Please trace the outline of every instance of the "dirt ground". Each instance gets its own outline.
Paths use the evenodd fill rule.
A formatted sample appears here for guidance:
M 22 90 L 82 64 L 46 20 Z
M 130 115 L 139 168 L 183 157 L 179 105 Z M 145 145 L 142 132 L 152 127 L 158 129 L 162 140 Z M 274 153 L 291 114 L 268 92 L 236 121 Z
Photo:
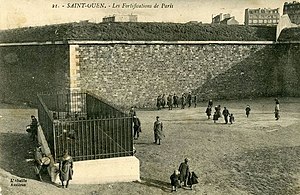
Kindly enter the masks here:
M 24 106 L 19 106 L 0 104 L 0 185 L 3 195 L 12 194 L 89 194 L 94 195 L 99 194 L 171 194 L 171 188 L 169 178 L 172 173 L 186 157 L 190 158 L 190 169 L 196 172 L 199 177 L 199 184 L 195 185 L 193 190 L 179 189 L 175 194 L 216 194 L 241 195 L 246 194 L 269 195 L 286 195 L 300 194 L 300 98 L 280 98 L 281 119 L 276 121 L 273 113 L 275 104 L 273 98 L 263 98 L 265 99 L 245 100 L 215 101 L 214 105 L 226 106 L 235 116 L 235 123 L 227 126 L 221 118 L 215 125 L 212 120 L 208 120 L 205 114 L 206 102 L 199 103 L 196 108 L 176 109 L 169 111 L 168 109 L 148 111 L 136 111 L 142 123 L 142 132 L 139 139 L 134 141 L 137 151 L 136 156 L 140 161 L 141 182 L 119 183 L 96 185 L 74 185 L 71 181 L 69 189 L 62 189 L 50 183 L 48 177 L 44 175 L 45 182 L 36 181 L 31 162 L 26 162 L 26 159 L 32 158 L 32 143 L 24 129 L 30 122 L 30 115 L 38 113 L 35 109 Z M 153 123 L 157 114 L 161 119 L 164 125 L 165 137 L 160 145 L 153 144 Z M 245 115 L 245 108 L 248 103 L 252 109 L 249 119 Z

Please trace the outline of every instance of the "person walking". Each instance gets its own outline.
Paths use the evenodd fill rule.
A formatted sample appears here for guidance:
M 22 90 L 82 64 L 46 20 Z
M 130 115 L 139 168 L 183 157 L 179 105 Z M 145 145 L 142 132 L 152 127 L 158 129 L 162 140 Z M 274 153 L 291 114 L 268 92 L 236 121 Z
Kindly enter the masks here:
M 134 139 L 138 140 L 137 139 L 139 138 L 139 134 L 141 131 L 141 123 L 138 117 L 136 116 L 137 115 L 133 116 L 133 123 L 134 135 Z
M 276 97 L 275 99 L 275 105 L 276 103 L 275 108 L 275 113 L 274 111 L 275 116 L 275 119 L 278 120 L 279 120 L 280 116 L 279 112 L 280 110 L 279 105 L 279 101 Z
M 229 111 L 225 106 L 222 113 L 223 114 L 225 122 L 225 124 L 228 124 L 228 121 Z
M 72 180 L 73 172 L 73 160 L 71 156 L 69 155 L 67 150 L 65 150 L 63 155 L 60 160 L 59 165 L 59 177 L 61 181 L 62 185 L 62 188 L 67 188 L 69 184 L 69 180 Z
M 184 162 L 181 163 L 178 170 L 180 173 L 179 178 L 180 182 L 180 186 L 182 186 L 182 184 L 186 187 L 187 187 L 187 183 L 188 175 L 190 171 L 189 170 L 189 163 L 188 165 L 189 160 L 190 159 L 186 158 L 185 157 Z
M 163 131 L 163 124 L 159 119 L 159 115 L 158 117 L 157 115 L 156 120 L 154 123 L 154 143 L 158 144 L 159 146 L 161 143 L 162 137 L 164 136 Z
M 247 119 L 249 117 L 251 109 L 249 105 L 247 105 L 246 110 L 245 108 Z

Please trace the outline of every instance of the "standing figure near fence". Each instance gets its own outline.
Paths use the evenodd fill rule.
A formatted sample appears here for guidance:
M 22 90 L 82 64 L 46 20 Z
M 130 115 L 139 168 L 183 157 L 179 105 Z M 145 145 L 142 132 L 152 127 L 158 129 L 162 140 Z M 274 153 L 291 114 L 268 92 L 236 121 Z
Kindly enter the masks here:
M 32 141 L 36 141 L 37 139 L 38 126 L 38 122 L 35 116 L 33 115 L 31 115 L 31 120 L 30 129 Z
M 222 113 L 223 114 L 225 122 L 225 124 L 228 124 L 228 121 L 229 111 L 225 106 Z
M 161 144 L 161 140 L 163 136 L 164 138 L 163 129 L 163 125 L 161 121 L 159 119 L 159 115 L 158 117 L 157 115 L 156 120 L 154 123 L 154 143 L 158 144 L 159 145 Z
M 167 98 L 167 103 L 169 110 L 172 110 L 173 106 L 173 100 L 172 102 L 173 99 L 171 94 L 169 94 L 169 96 Z
M 249 117 L 251 109 L 249 105 L 247 105 L 246 110 L 245 108 L 247 119 Z
M 139 138 L 139 134 L 141 131 L 141 123 L 138 117 L 137 116 L 133 116 L 133 123 L 134 135 L 134 139 L 138 140 L 137 139 Z
M 136 112 L 134 107 L 132 106 L 129 112 L 130 117 L 132 117 L 136 116 Z
M 73 172 L 73 160 L 71 156 L 69 155 L 67 150 L 65 150 L 63 155 L 60 160 L 59 165 L 59 176 L 62 184 L 62 188 L 67 188 L 69 184 L 69 180 L 72 180 Z
M 274 111 L 275 116 L 275 119 L 278 120 L 279 120 L 280 116 L 279 112 L 280 110 L 279 105 L 279 101 L 276 97 L 275 99 L 275 105 L 276 103 L 275 108 L 275 113 Z
M 189 175 L 188 175 L 190 171 L 189 170 L 189 163 L 188 165 L 189 160 L 190 159 L 186 158 L 185 157 L 184 162 L 181 163 L 178 170 L 180 173 L 179 180 L 180 178 L 180 186 L 182 186 L 182 183 L 186 188 L 187 184 L 187 180 Z

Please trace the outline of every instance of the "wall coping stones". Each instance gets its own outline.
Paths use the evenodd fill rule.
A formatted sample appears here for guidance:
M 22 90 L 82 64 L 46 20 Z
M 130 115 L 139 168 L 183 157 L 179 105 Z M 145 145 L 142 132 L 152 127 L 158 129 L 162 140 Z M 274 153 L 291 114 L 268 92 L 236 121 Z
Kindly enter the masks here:
M 0 43 L 0 47 L 3 46 L 20 46 L 41 45 L 60 45 L 64 44 L 69 45 L 92 45 L 90 44 L 97 45 L 105 45 L 116 44 L 137 45 L 210 45 L 214 44 L 219 45 L 271 45 L 281 43 L 300 43 L 300 41 L 277 42 L 273 41 L 105 41 L 85 40 L 70 40 L 66 41 L 56 41 L 36 42 L 32 42 L 10 43 Z

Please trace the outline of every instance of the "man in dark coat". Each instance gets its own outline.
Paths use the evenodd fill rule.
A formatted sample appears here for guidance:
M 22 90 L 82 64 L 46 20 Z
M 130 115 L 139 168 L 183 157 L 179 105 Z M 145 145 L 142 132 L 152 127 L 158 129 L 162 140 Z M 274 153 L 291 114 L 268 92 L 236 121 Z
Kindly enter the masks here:
M 69 153 L 65 149 L 64 154 L 61 158 L 59 164 L 59 176 L 62 183 L 62 187 L 64 188 L 65 186 L 67 189 L 69 182 L 69 180 L 72 180 L 73 170 L 73 160 L 71 156 L 67 154 Z M 66 183 L 64 186 L 64 182 L 66 181 Z
M 169 96 L 167 98 L 167 103 L 169 110 L 172 110 L 173 106 L 173 102 L 172 101 L 173 99 L 171 94 L 169 94 Z
M 38 129 L 38 122 L 35 116 L 33 114 L 31 117 L 30 131 L 31 129 L 31 137 L 33 141 L 36 141 Z
M 225 106 L 224 109 L 222 113 L 224 117 L 225 123 L 226 124 L 228 124 L 228 121 L 229 111 Z
M 247 119 L 249 117 L 251 109 L 249 105 L 247 105 L 246 110 L 245 108 Z
M 141 123 L 138 117 L 137 116 L 133 116 L 133 123 L 134 135 L 134 139 L 138 139 L 139 138 L 139 134 L 141 131 Z
M 180 173 L 179 178 L 181 187 L 182 186 L 182 182 L 186 188 L 187 184 L 187 180 L 189 172 L 189 167 L 188 163 L 189 159 L 187 157 L 186 159 L 185 157 L 184 162 L 181 163 L 178 170 Z
M 192 96 L 190 91 L 189 94 L 187 96 L 188 107 L 191 107 L 192 101 Z
M 156 120 L 154 123 L 154 143 L 157 143 L 159 145 L 161 144 L 161 140 L 164 135 L 163 132 L 163 125 L 161 121 L 159 119 L 159 115 L 158 117 L 157 115 Z
M 174 92 L 173 99 L 173 103 L 174 107 L 178 107 L 178 97 Z
M 212 109 L 209 105 L 206 110 L 206 113 L 209 120 L 212 112 Z

